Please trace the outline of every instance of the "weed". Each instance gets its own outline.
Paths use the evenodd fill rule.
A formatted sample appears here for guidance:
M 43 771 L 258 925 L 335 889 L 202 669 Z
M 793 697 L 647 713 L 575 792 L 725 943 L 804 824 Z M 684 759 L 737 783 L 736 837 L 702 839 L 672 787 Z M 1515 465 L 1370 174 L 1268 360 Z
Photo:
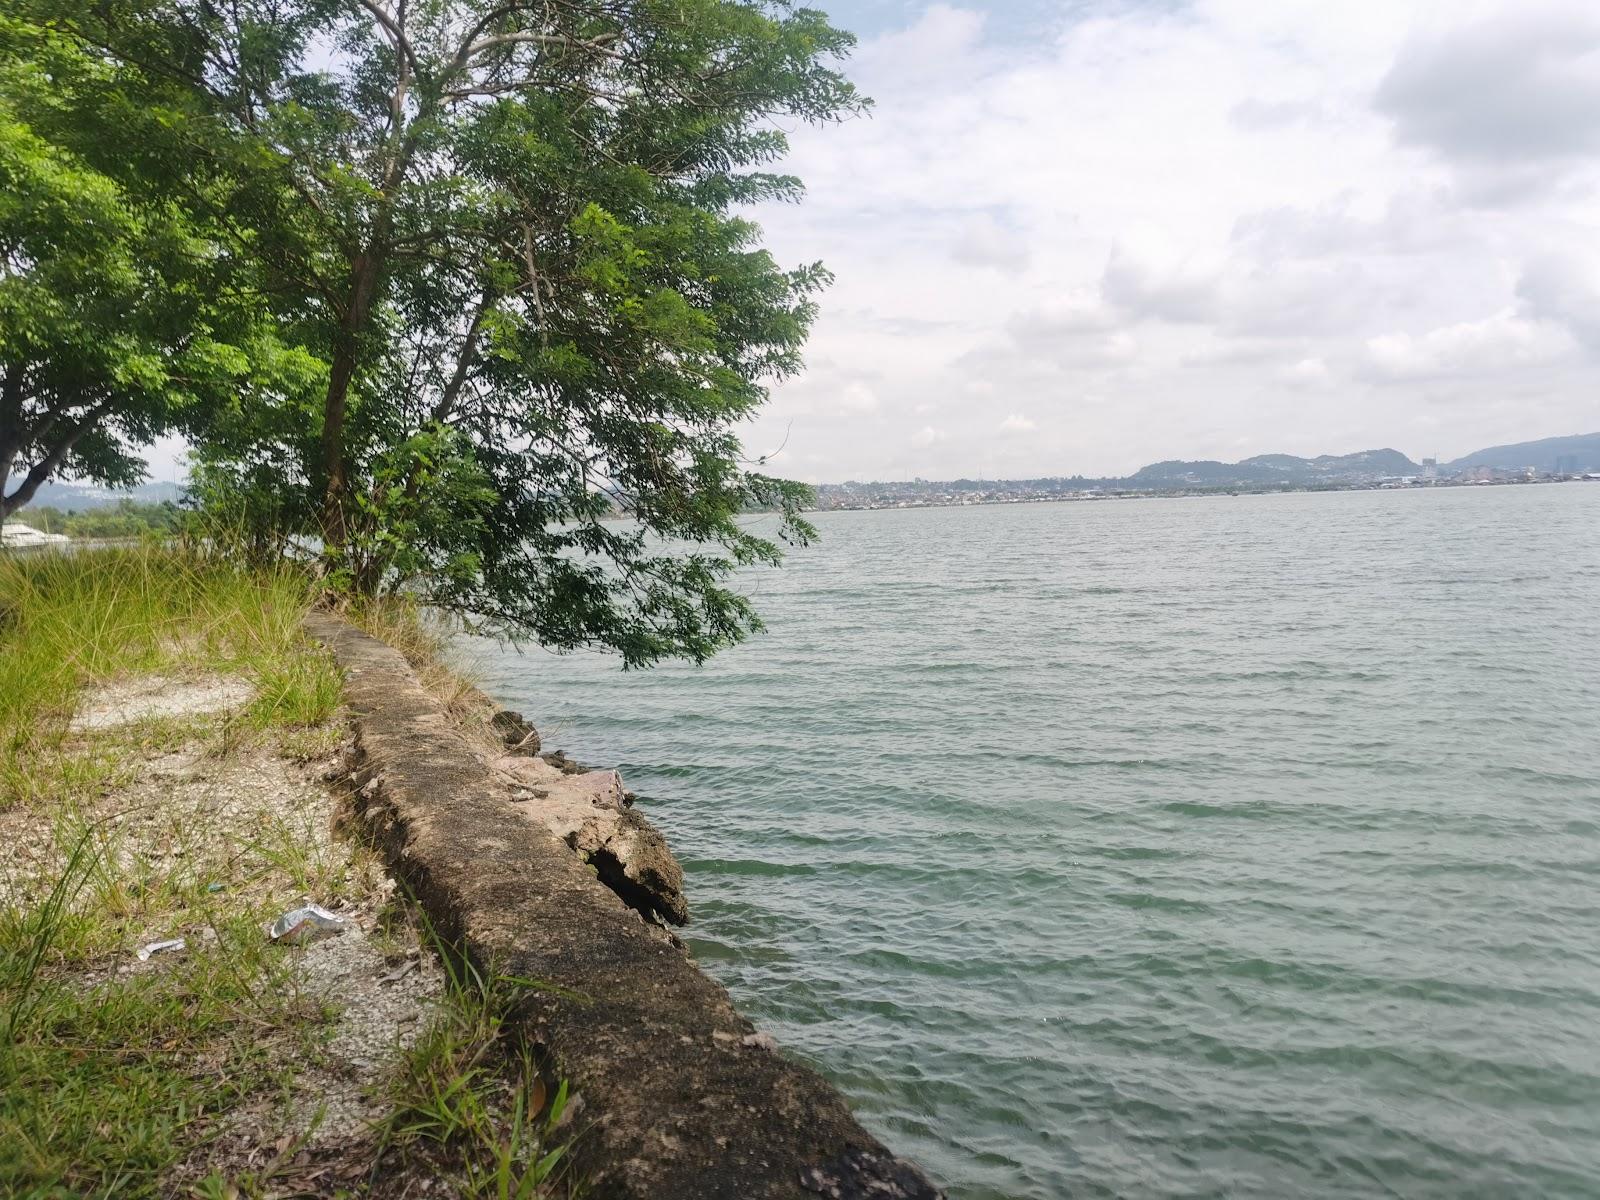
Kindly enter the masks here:
M 147 544 L 141 547 L 25 556 L 0 556 L 0 606 L 9 616 L 0 628 L 0 749 L 0 807 L 26 800 L 57 798 L 55 759 L 62 753 L 80 689 L 129 673 L 234 672 L 253 682 L 257 691 L 247 717 L 255 727 L 313 726 L 326 720 L 339 703 L 339 674 L 327 655 L 308 646 L 300 624 L 313 599 L 310 578 L 290 567 L 259 573 L 242 572 L 227 563 Z
M 555 1141 L 568 1104 L 567 1083 L 549 1089 L 531 1046 L 519 1037 L 509 1019 L 524 991 L 543 987 L 537 982 L 480 969 L 457 948 L 442 942 L 423 918 L 426 931 L 446 968 L 447 990 L 429 1026 L 403 1060 L 389 1099 L 391 1111 L 380 1131 L 379 1165 L 396 1156 L 406 1166 L 422 1163 L 453 1178 L 460 1196 L 490 1200 L 524 1200 L 551 1195 L 556 1187 L 569 1196 L 578 1194 L 579 1184 L 562 1169 L 572 1141 Z
M 85 866 L 92 858 L 87 837 L 46 905 L 0 931 L 0 960 L 8 964 L 0 977 L 0 1003 L 5 1010 L 6 1048 L 0 1063 L 0 1195 L 35 1197 L 77 1195 L 154 1196 L 197 1123 L 269 1083 L 283 1057 L 268 1050 L 273 1039 L 316 1037 L 315 1014 L 304 1012 L 285 960 L 263 944 L 255 912 L 216 922 L 213 935 L 174 964 L 148 967 L 92 983 L 47 969 L 75 892 L 88 882 Z
M 306 988 L 298 958 L 265 941 L 262 923 L 301 898 L 371 900 L 387 883 L 372 855 L 330 851 L 327 809 L 281 802 L 279 775 L 241 769 L 257 750 L 311 761 L 337 751 L 341 733 L 327 721 L 340 702 L 339 672 L 300 629 L 313 594 L 309 579 L 288 567 L 252 574 L 192 553 L 150 546 L 0 561 L 0 811 L 28 843 L 0 867 L 0 1195 L 40 1200 L 79 1195 L 154 1198 L 230 1159 L 219 1147 L 236 1136 L 233 1114 L 296 1096 L 294 1073 L 319 1060 L 334 1014 Z M 567 1108 L 565 1086 L 549 1088 L 509 1016 L 533 982 L 480 971 L 434 939 L 449 970 L 448 998 L 394 1075 L 391 1113 L 368 1143 L 359 1133 L 352 1180 L 372 1165 L 372 1181 L 412 1167 L 446 1175 L 462 1196 L 522 1200 L 575 1192 L 558 1126 Z M 154 718 L 86 731 L 71 725 L 83 689 L 137 673 L 178 677 L 221 672 L 242 676 L 255 686 L 251 704 L 228 714 Z M 417 610 L 394 603 L 372 617 L 452 697 L 471 691 L 437 659 L 442 635 Z M 191 1194 L 215 1198 L 275 1194 L 307 1132 L 298 1124 L 270 1162 L 198 1179 Z M 181 934 L 189 943 L 182 955 L 131 962 L 132 947 Z
M 240 1099 L 284 1087 L 295 1066 L 313 1057 L 326 1027 L 323 1013 L 303 1001 L 293 960 L 265 942 L 260 926 L 291 890 L 333 874 L 311 851 L 296 851 L 291 825 L 236 829 L 223 789 L 178 779 L 135 786 L 150 761 L 172 755 L 209 780 L 225 775 L 242 747 L 275 731 L 323 722 L 340 700 L 338 672 L 299 629 L 312 597 L 309 582 L 289 570 L 250 576 L 222 563 L 154 546 L 0 559 L 0 776 L 0 804 L 15 840 L 0 880 L 0 1195 L 43 1199 L 78 1195 L 152 1197 L 165 1194 L 168 1174 Z M 239 675 L 255 684 L 256 702 L 237 715 L 149 719 L 83 733 L 70 727 L 81 689 L 136 672 L 178 676 L 221 671 Z M 181 931 L 190 943 L 182 956 L 131 963 L 130 946 Z M 229 880 L 227 895 L 212 893 L 214 880 Z

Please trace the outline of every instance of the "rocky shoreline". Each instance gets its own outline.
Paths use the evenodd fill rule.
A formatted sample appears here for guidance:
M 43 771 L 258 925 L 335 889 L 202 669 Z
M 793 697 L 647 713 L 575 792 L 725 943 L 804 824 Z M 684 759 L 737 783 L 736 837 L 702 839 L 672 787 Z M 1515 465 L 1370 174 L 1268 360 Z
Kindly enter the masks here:
M 312 613 L 307 630 L 331 649 L 344 673 L 354 741 L 344 778 L 355 820 L 448 942 L 481 966 L 539 982 L 516 1014 L 520 1034 L 535 1048 L 552 1084 L 564 1079 L 574 1092 L 575 1161 L 593 1196 L 608 1200 L 811 1200 L 935 1200 L 942 1194 L 915 1165 L 896 1157 L 857 1123 L 843 1097 L 813 1070 L 788 1058 L 734 1008 L 725 990 L 699 970 L 672 928 L 688 920 L 682 873 L 660 833 L 635 811 L 616 771 L 589 771 L 559 756 L 540 753 L 538 734 L 519 715 L 498 711 L 481 692 L 470 698 L 481 710 L 465 721 L 424 690 L 402 654 L 327 613 Z

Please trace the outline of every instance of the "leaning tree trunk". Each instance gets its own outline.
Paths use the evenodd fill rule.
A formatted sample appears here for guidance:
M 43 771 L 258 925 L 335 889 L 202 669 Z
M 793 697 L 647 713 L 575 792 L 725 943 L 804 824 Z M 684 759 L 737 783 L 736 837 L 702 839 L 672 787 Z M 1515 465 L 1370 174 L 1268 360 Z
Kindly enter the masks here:
M 7 433 L 8 442 L 4 453 L 5 474 L 0 476 L 0 521 L 7 519 L 30 502 L 42 485 L 52 477 L 82 436 L 98 424 L 107 406 L 103 400 L 81 418 L 69 429 L 59 434 L 46 456 L 33 466 L 10 495 L 5 495 L 4 488 L 9 485 L 10 471 L 22 436 L 21 426 Z M 36 439 L 49 432 L 56 424 L 55 416 L 50 416 L 33 432 Z
M 376 244 L 357 254 L 352 264 L 351 294 L 333 341 L 329 380 L 324 404 L 321 454 L 325 483 L 322 526 L 326 560 L 331 563 L 340 557 L 348 536 L 349 523 L 346 508 L 349 491 L 345 431 L 349 391 L 360 361 L 363 340 L 367 331 L 378 280 L 380 262 Z

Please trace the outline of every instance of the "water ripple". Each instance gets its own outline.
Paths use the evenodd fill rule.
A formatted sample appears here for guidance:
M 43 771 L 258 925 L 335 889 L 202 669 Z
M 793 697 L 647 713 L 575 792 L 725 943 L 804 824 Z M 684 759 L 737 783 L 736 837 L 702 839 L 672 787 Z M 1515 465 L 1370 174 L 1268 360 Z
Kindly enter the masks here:
M 750 1015 L 847 1090 L 866 1122 L 948 1182 L 958 1200 L 1081 1197 L 1600 1197 L 1600 704 L 1600 486 L 1571 486 L 822 514 L 823 541 L 780 572 L 751 578 L 771 634 L 708 665 L 623 676 L 606 660 L 474 652 L 486 685 L 581 760 L 618 764 L 684 860 L 695 916 L 690 945 Z

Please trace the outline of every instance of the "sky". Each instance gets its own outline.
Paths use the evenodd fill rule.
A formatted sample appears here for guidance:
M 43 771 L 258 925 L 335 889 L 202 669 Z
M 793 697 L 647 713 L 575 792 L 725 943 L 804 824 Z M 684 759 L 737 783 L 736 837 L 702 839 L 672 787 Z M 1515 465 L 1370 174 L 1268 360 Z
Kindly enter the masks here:
M 1600 0 L 966 0 L 809 0 L 862 38 L 845 71 L 875 103 L 870 116 L 823 128 L 791 127 L 787 168 L 809 186 L 802 204 L 758 209 L 767 244 L 782 264 L 823 261 L 834 273 L 799 376 L 781 383 L 744 440 L 776 473 L 805 480 L 1121 475 L 1158 460 L 1352 452 L 1385 446 L 1446 460 L 1489 445 L 1600 429 Z M 183 445 L 171 439 L 152 448 L 152 477 L 179 478 Z
M 763 207 L 756 214 L 780 263 L 823 261 L 834 273 L 799 377 L 783 382 L 745 440 L 778 473 L 810 481 L 1124 474 L 1157 459 L 1339 453 L 1386 446 L 1446 460 L 1490 444 L 1600 430 L 1600 7 L 1596 0 L 1425 3 L 1402 0 L 1029 0 L 931 4 L 889 0 L 813 0 L 862 39 L 845 71 L 876 102 L 870 117 L 823 128 L 793 127 L 787 164 L 809 188 L 801 205 Z

